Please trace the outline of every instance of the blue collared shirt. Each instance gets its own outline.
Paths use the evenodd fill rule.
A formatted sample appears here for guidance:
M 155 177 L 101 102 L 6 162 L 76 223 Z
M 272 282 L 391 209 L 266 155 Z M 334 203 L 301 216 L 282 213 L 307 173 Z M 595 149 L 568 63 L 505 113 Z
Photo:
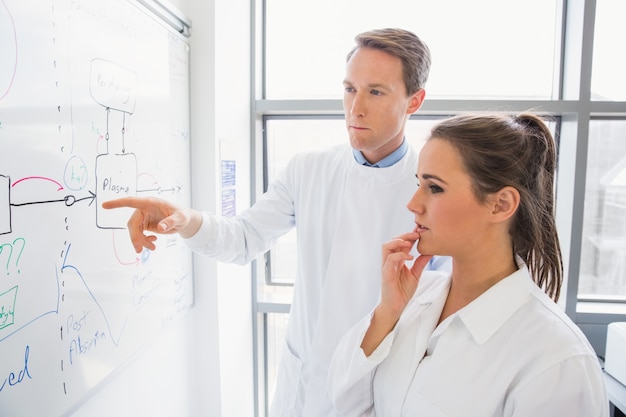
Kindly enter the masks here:
M 402 159 L 408 150 L 408 144 L 405 138 L 403 138 L 402 144 L 394 151 L 392 153 L 376 163 L 372 164 L 366 160 L 361 151 L 353 149 L 353 154 L 356 161 L 360 164 L 376 168 L 382 168 L 389 167 L 395 164 Z

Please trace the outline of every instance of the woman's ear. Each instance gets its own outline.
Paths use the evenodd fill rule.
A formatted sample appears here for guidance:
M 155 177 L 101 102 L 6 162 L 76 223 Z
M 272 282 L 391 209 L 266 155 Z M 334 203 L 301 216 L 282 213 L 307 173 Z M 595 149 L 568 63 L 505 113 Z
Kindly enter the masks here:
M 506 220 L 510 218 L 515 214 L 520 202 L 520 195 L 517 189 L 513 187 L 507 186 L 494 194 L 493 207 L 492 214 L 496 216 L 495 220 L 500 221 Z

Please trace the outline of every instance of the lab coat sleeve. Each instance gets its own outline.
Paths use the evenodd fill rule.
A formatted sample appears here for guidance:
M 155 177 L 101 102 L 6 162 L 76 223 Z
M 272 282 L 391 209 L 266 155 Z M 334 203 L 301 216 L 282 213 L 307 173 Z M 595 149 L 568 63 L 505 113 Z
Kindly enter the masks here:
M 503 416 L 517 417 L 536 416 L 554 416 L 558 415 L 576 417 L 606 417 L 610 415 L 608 398 L 600 366 L 597 359 L 589 355 L 577 355 L 569 358 L 553 366 L 531 379 L 520 388 L 512 392 L 510 397 L 506 401 Z
M 342 338 L 333 355 L 330 366 L 328 385 L 329 397 L 339 415 L 346 417 L 367 417 L 376 416 L 374 407 L 373 386 L 373 380 L 377 367 L 389 354 L 394 337 L 395 330 L 389 333 L 378 347 L 370 356 L 366 357 L 360 346 L 371 321 L 372 313 L 362 319 L 347 333 Z
M 189 248 L 195 252 L 211 257 L 219 261 L 243 265 L 249 262 L 262 253 L 269 249 L 273 241 L 289 231 L 295 224 L 295 217 L 293 191 L 294 183 L 293 162 L 275 179 L 268 189 L 254 205 L 233 217 L 222 217 L 203 211 L 203 221 L 201 227 L 195 235 L 184 240 Z

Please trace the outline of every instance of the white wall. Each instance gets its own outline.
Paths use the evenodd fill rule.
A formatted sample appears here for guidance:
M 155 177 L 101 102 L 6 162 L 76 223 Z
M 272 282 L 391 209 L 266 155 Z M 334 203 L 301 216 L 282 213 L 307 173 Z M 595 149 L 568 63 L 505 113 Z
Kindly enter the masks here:
M 148 416 L 154 417 L 217 416 L 253 417 L 252 322 L 249 267 L 220 264 L 197 255 L 194 259 L 194 279 L 195 305 L 183 319 L 171 325 L 157 341 L 143 350 L 98 388 L 79 409 L 72 413 L 71 417 Z M 191 74 L 192 204 L 196 208 L 220 213 L 219 159 L 235 159 L 237 166 L 237 210 L 241 210 L 249 204 L 249 17 L 250 2 L 246 0 L 170 0 L 171 4 L 192 21 L 190 66 Z

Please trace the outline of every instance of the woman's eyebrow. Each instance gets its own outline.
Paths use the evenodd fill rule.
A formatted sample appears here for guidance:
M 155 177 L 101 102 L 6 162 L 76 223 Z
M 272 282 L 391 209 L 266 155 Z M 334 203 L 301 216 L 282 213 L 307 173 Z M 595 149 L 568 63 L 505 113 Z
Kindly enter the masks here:
M 421 175 L 422 179 L 426 180 L 431 179 L 437 180 L 437 181 L 447 185 L 447 182 L 441 178 L 437 176 L 432 174 L 425 173 Z M 419 178 L 419 177 L 416 173 L 416 178 L 420 179 Z

